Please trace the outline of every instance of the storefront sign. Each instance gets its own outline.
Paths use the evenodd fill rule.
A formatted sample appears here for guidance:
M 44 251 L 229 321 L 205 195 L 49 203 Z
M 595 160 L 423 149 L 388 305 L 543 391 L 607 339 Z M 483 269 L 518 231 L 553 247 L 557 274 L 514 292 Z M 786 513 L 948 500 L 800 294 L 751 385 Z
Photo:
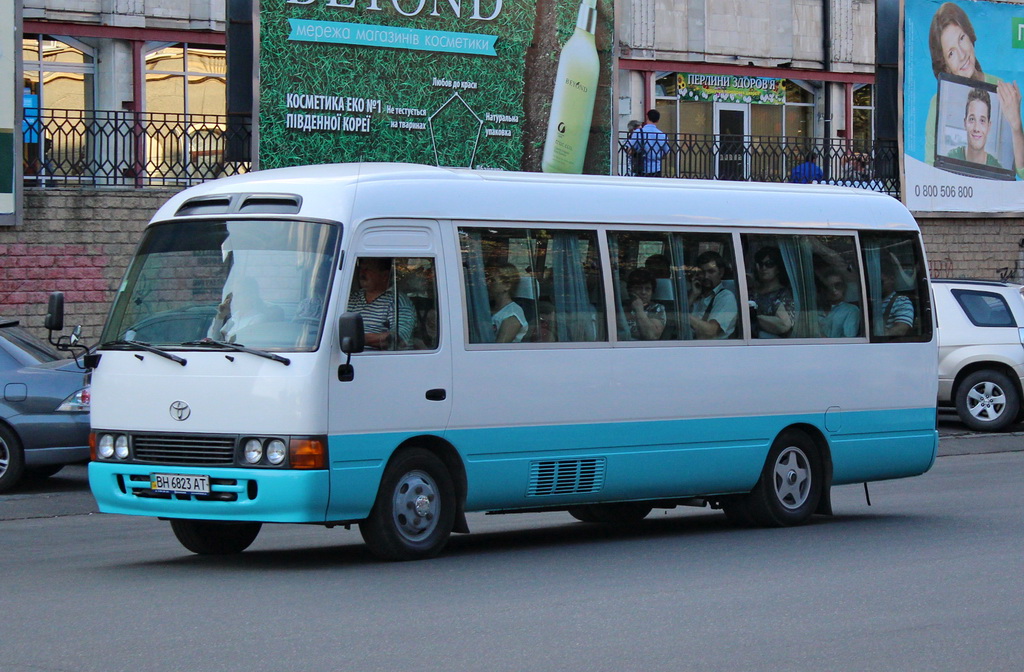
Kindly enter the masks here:
M 962 212 L 967 213 L 1018 213 L 1024 209 L 1024 133 L 1022 127 L 1020 86 L 1024 81 L 1024 6 L 990 2 L 922 0 L 905 0 L 905 49 L 903 115 L 904 152 L 903 201 L 916 213 Z
M 760 77 L 725 75 L 695 74 L 678 73 L 678 98 L 683 101 L 768 104 L 781 105 L 785 103 L 785 90 L 782 79 Z
M 260 36 L 259 166 L 265 168 L 314 163 L 365 161 L 392 161 L 507 170 L 540 169 L 549 109 L 586 107 L 553 131 L 561 151 L 560 161 L 545 161 L 546 170 L 607 172 L 610 159 L 611 89 L 611 52 L 612 0 L 557 0 L 555 26 L 547 26 L 561 48 L 575 37 L 570 55 L 576 70 L 586 70 L 586 46 L 589 42 L 597 68 L 556 87 L 555 69 L 559 54 L 528 52 L 535 38 L 536 0 L 264 0 L 259 10 Z M 570 128 L 576 120 L 586 128 Z M 601 37 L 594 43 L 593 28 Z

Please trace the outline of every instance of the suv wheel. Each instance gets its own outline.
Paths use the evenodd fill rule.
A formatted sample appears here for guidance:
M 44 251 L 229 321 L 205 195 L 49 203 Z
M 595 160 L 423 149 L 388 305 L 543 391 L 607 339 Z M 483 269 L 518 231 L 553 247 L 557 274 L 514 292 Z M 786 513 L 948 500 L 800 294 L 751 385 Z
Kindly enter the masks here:
M 1019 393 L 1013 383 L 1006 375 L 994 370 L 981 370 L 968 375 L 959 386 L 956 395 L 956 410 L 962 422 L 970 428 L 977 431 L 1003 431 L 1016 420 L 1020 407 Z

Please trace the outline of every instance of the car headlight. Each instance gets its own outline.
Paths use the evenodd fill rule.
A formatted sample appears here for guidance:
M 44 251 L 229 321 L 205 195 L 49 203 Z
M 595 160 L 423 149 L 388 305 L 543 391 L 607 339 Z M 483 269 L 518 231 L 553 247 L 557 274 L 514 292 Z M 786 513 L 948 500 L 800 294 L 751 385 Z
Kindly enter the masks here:
M 244 450 L 244 457 L 247 462 L 251 464 L 256 464 L 260 462 L 263 456 L 263 445 L 258 439 L 250 439 L 245 443 Z
M 279 465 L 283 463 L 287 454 L 287 448 L 284 442 L 279 439 L 275 439 L 270 441 L 267 448 L 267 461 L 273 465 Z
M 129 445 L 127 436 L 123 435 L 119 435 L 115 440 L 114 445 L 114 453 L 118 459 L 126 459 L 129 454 Z
M 91 395 L 89 386 L 86 386 L 66 398 L 56 409 L 57 412 L 88 412 L 90 408 Z
M 103 459 L 110 459 L 114 454 L 115 449 L 114 445 L 115 441 L 113 436 L 109 434 L 105 434 L 101 436 L 97 445 L 97 455 Z

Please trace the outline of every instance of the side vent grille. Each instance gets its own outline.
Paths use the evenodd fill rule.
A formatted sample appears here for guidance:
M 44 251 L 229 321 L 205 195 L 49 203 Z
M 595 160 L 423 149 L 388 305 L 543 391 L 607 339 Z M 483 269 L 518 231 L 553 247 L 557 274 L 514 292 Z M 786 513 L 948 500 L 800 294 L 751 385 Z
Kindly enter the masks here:
M 231 198 L 228 196 L 218 197 L 198 197 L 187 200 L 176 212 L 176 216 L 219 214 L 225 213 L 229 211 L 231 204 Z
M 589 458 L 578 460 L 543 461 L 531 463 L 527 497 L 541 496 L 595 493 L 602 489 L 605 477 L 606 463 L 604 458 Z
M 297 214 L 300 209 L 300 197 L 289 195 L 267 195 L 265 196 L 249 196 L 244 199 L 238 210 L 239 213 L 291 214 Z

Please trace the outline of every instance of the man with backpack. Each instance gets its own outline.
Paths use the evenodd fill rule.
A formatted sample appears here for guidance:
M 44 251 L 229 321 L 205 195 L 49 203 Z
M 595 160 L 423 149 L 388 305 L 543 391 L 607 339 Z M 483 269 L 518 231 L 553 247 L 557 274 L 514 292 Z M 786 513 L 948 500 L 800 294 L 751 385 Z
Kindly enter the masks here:
M 639 169 L 639 175 L 647 177 L 661 177 L 662 159 L 669 151 L 669 145 L 667 141 L 667 135 L 658 128 L 657 123 L 660 119 L 660 114 L 656 109 L 652 109 L 647 112 L 648 123 L 633 133 L 626 143 L 633 157 L 634 163 Z

